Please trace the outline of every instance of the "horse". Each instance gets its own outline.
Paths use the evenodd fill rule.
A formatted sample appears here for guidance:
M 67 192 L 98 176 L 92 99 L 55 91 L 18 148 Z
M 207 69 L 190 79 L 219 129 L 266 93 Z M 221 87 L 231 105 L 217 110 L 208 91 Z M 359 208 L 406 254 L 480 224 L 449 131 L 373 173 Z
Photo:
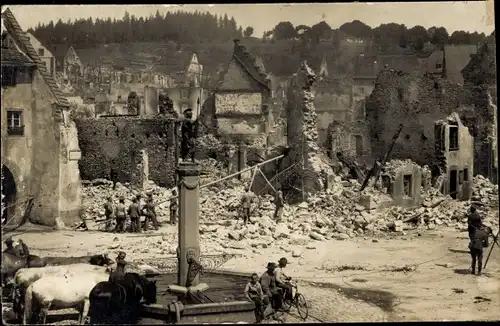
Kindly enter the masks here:
M 60 266 L 54 266 L 35 268 L 23 268 L 18 271 L 15 276 L 14 283 L 13 307 L 15 312 L 18 314 L 22 312 L 23 308 L 23 303 L 25 295 L 26 289 L 36 281 L 42 278 L 51 276 L 74 275 L 96 272 L 107 273 L 109 276 L 109 271 L 108 267 L 90 265 L 88 264 L 72 264 L 74 265 Z
M 73 308 L 79 308 L 80 315 L 78 320 L 79 324 L 84 324 L 88 313 L 90 304 L 89 299 L 89 295 L 94 286 L 100 282 L 106 281 L 110 275 L 101 271 L 96 271 L 70 275 L 70 274 L 65 275 L 49 276 L 39 279 L 28 287 L 25 294 L 23 324 L 25 325 L 32 322 L 34 312 L 38 313 L 38 323 L 45 324 L 47 315 L 50 308 L 62 309 Z
M 90 304 L 89 315 L 91 324 L 110 324 L 137 323 L 139 317 L 140 305 L 142 298 L 146 304 L 156 303 L 157 288 L 156 287 L 156 281 L 150 281 L 145 277 L 136 273 L 126 273 L 123 279 L 112 282 L 110 281 L 97 284 L 92 290 L 90 296 Z

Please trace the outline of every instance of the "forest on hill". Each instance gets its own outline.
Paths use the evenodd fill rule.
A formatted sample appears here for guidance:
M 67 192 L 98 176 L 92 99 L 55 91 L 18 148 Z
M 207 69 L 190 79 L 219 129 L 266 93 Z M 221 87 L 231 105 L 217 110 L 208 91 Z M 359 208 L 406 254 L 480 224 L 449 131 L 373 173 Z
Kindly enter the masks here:
M 252 26 L 244 28 L 237 23 L 233 17 L 215 15 L 208 12 L 186 12 L 181 10 L 163 14 L 158 11 L 149 17 L 138 17 L 127 12 L 122 19 L 81 19 L 65 22 L 61 20 L 38 26 L 30 32 L 49 48 L 56 44 L 65 44 L 80 48 L 96 48 L 110 44 L 127 44 L 128 52 L 135 50 L 146 53 L 156 52 L 155 45 L 145 50 L 141 44 L 145 43 L 154 44 L 163 49 L 161 55 L 166 60 L 170 60 L 176 52 L 183 51 L 199 54 L 200 61 L 207 69 L 212 70 L 230 58 L 233 46 L 231 40 L 235 38 L 243 38 L 243 43 L 253 55 L 258 55 L 263 59 L 267 70 L 278 76 L 285 76 L 294 72 L 301 61 L 306 60 L 317 70 L 323 57 L 328 61 L 329 69 L 339 74 L 344 74 L 351 70 L 353 58 L 360 53 L 371 52 L 394 54 L 427 53 L 435 48 L 448 44 L 460 45 L 465 44 L 480 44 L 486 42 L 495 43 L 494 32 L 487 37 L 484 33 L 457 31 L 450 34 L 444 27 L 432 27 L 427 29 L 421 26 L 407 27 L 401 24 L 389 23 L 373 28 L 358 20 L 343 24 L 337 29 L 332 29 L 324 20 L 312 26 L 300 25 L 295 26 L 289 21 L 278 22 L 272 30 L 264 32 L 261 37 L 255 36 Z M 344 42 L 348 39 L 355 39 L 362 42 Z
M 158 11 L 149 17 L 138 17 L 127 12 L 122 19 L 94 19 L 90 18 L 64 22 L 60 19 L 56 23 L 40 24 L 30 31 L 45 44 L 57 44 L 66 43 L 80 47 L 89 47 L 99 44 L 170 41 L 180 44 L 191 44 L 223 42 L 236 38 L 248 37 L 253 36 L 254 29 L 250 25 L 244 29 L 238 25 L 233 17 L 214 15 L 208 12 L 185 12 L 180 10 L 163 14 Z M 494 34 L 487 36 L 483 33 L 456 31 L 451 34 L 443 27 L 432 27 L 428 29 L 421 26 L 416 26 L 409 28 L 402 24 L 389 23 L 373 28 L 358 20 L 343 24 L 337 29 L 332 29 L 324 20 L 312 26 L 300 25 L 295 26 L 289 21 L 278 22 L 272 30 L 264 32 L 261 39 L 265 41 L 286 40 L 301 40 L 313 45 L 319 43 L 323 39 L 330 39 L 335 42 L 348 36 L 373 42 L 383 48 L 396 44 L 404 48 L 409 47 L 419 51 L 427 42 L 437 45 L 442 44 L 480 44 L 487 40 L 494 43 Z

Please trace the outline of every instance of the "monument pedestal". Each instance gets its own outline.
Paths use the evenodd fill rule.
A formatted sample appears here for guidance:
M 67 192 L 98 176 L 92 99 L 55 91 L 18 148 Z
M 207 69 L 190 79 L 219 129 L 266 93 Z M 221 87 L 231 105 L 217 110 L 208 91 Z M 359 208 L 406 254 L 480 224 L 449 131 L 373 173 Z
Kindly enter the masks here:
M 200 168 L 197 163 L 185 162 L 180 162 L 177 169 L 179 184 L 178 186 L 179 200 L 178 243 L 178 253 L 179 265 L 178 284 L 181 286 L 196 286 L 199 282 L 199 277 L 198 273 L 187 285 L 189 266 L 188 259 L 192 258 L 198 263 L 200 258 L 199 235 L 199 184 Z

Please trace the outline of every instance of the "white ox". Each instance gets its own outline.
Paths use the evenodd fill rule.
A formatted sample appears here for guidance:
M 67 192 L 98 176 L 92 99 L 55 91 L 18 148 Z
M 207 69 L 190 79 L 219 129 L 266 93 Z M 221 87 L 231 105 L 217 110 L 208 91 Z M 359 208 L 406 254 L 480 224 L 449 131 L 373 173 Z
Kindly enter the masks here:
M 84 324 L 90 307 L 89 295 L 95 285 L 108 280 L 109 274 L 102 271 L 88 271 L 83 273 L 77 274 L 59 275 L 43 277 L 36 281 L 27 288 L 25 295 L 23 324 L 26 325 L 31 322 L 35 306 L 39 317 L 38 323 L 45 324 L 47 315 L 50 308 L 60 309 L 75 308 L 79 309 L 79 324 Z

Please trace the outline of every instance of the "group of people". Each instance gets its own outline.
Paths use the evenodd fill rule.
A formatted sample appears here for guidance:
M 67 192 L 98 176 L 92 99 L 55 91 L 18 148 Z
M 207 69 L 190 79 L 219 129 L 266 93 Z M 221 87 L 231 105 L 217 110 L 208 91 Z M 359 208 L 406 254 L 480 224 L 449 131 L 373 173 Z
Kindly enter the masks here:
M 255 311 L 257 322 L 261 322 L 264 318 L 268 316 L 274 311 L 281 308 L 283 303 L 283 298 L 290 302 L 293 300 L 292 285 L 290 284 L 291 278 L 286 275 L 284 271 L 287 265 L 287 258 L 281 258 L 277 265 L 273 262 L 269 262 L 267 266 L 267 270 L 259 277 L 257 273 L 253 273 L 249 282 L 246 286 L 244 292 L 246 298 L 250 301 L 254 302 L 256 307 Z
M 117 205 L 115 206 L 113 202 L 113 199 L 110 195 L 104 205 L 106 226 L 106 230 L 111 230 L 113 218 L 116 220 L 116 226 L 113 231 L 115 232 L 122 233 L 125 231 L 125 225 L 127 218 L 130 218 L 131 226 L 131 232 L 141 232 L 141 227 L 140 220 L 143 215 L 144 219 L 144 222 L 142 226 L 143 231 L 147 231 L 151 222 L 156 231 L 160 225 L 158 221 L 152 192 L 150 193 L 144 204 L 141 193 L 137 195 L 132 199 L 132 203 L 127 208 L 125 204 L 125 198 L 121 196 Z
M 255 194 L 251 191 L 250 186 L 247 186 L 243 195 L 241 199 L 241 209 L 244 225 L 248 222 L 253 223 L 250 219 L 251 215 L 251 205 L 255 200 Z M 282 191 L 280 189 L 276 189 L 274 196 L 274 200 L 275 210 L 273 217 L 276 222 L 280 222 L 282 218 L 283 211 L 284 205 L 284 200 Z
M 477 266 L 477 275 L 481 275 L 482 270 L 483 266 L 482 264 L 483 254 L 484 248 L 488 247 L 489 245 L 488 239 L 490 234 L 492 234 L 492 229 L 489 227 L 484 225 L 481 217 L 477 210 L 474 206 L 471 206 L 468 216 L 468 226 L 469 240 L 470 240 L 468 248 L 469 248 L 472 260 L 471 265 L 472 270 L 472 274 L 476 275 L 476 264 Z

